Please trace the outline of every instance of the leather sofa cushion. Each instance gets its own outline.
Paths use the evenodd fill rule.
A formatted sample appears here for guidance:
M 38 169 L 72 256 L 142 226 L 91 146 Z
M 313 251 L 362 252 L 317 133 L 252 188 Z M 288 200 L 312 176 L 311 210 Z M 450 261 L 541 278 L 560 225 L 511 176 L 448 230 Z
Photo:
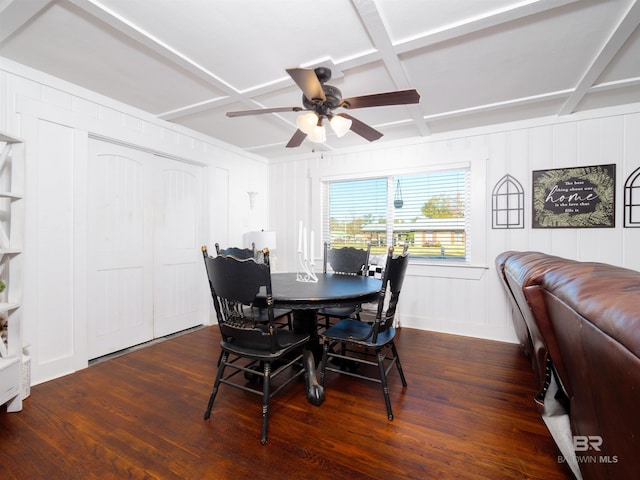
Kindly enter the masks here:
M 625 347 L 637 357 L 640 357 L 640 272 L 606 264 L 590 262 L 576 262 L 548 272 L 541 280 L 542 287 L 561 300 L 607 335 Z

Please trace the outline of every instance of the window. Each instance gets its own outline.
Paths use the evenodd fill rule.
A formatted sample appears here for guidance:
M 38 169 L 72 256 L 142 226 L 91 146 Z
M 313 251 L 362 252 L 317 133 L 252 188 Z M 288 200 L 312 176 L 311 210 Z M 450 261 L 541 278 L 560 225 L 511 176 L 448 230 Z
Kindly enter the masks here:
M 371 242 L 371 254 L 383 254 L 389 245 L 401 246 L 408 245 L 413 258 L 459 260 L 468 260 L 468 213 L 470 187 L 468 167 L 450 170 L 441 170 L 416 174 L 352 180 L 328 181 L 324 183 L 324 240 L 335 246 L 361 245 Z

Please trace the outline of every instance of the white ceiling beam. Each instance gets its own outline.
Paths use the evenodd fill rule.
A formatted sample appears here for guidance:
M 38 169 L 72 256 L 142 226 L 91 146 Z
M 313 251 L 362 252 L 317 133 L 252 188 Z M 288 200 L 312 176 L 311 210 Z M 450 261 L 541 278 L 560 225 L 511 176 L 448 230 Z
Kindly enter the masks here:
M 432 46 L 440 43 L 455 39 L 490 28 L 504 24 L 566 5 L 578 2 L 580 0 L 530 0 L 499 10 L 492 11 L 451 25 L 445 26 L 437 30 L 425 32 L 417 36 L 402 41 L 395 45 L 396 53 L 402 54 L 419 49 Z
M 242 91 L 237 89 L 196 62 L 169 45 L 104 5 L 97 0 L 68 0 L 74 5 L 141 44 L 166 58 L 173 63 L 202 79 L 223 92 L 225 96 L 210 99 L 159 114 L 158 118 L 166 120 L 173 120 L 212 109 L 235 103 L 239 103 L 249 108 L 265 107 L 251 98 L 274 92 L 292 86 L 291 78 L 285 75 L 276 81 Z M 352 57 L 345 62 L 350 68 L 378 60 L 380 56 L 375 52 L 364 52 L 361 57 L 361 61 L 354 63 Z M 285 122 L 289 126 L 294 125 L 281 115 L 268 115 Z M 53 0 L 31 0 L 35 2 L 47 3 Z M 336 61 L 336 68 L 341 70 L 341 65 Z M 19 0 L 13 1 L 17 4 Z
M 411 38 L 394 45 L 373 0 L 351 0 L 376 49 L 335 61 L 337 69 L 348 70 L 382 60 L 398 90 L 412 87 L 403 68 L 399 55 L 423 48 L 579 1 L 575 0 L 528 0 L 511 7 L 494 11 Z M 238 90 L 197 63 L 136 25 L 107 8 L 97 0 L 68 0 L 73 4 L 168 59 L 173 63 L 196 75 L 222 91 L 226 96 L 210 99 L 163 113 L 157 117 L 167 120 L 171 120 L 234 103 L 240 103 L 250 108 L 259 108 L 264 106 L 252 98 L 291 87 L 291 79 L 285 75 L 273 82 L 242 91 Z M 640 22 L 639 6 L 636 0 L 600 52 L 561 111 L 569 114 L 588 91 L 594 89 L 593 83 Z M 9 36 L 49 4 L 53 0 L 32 0 L 28 2 L 13 0 L 0 14 L 0 42 Z M 407 105 L 414 120 L 422 135 L 430 135 L 426 121 L 461 115 L 462 111 L 446 112 L 433 116 L 424 116 L 417 105 Z M 542 98 L 518 99 L 507 103 L 513 105 L 531 103 L 570 94 L 566 92 L 555 92 Z M 503 104 L 493 104 L 471 108 L 464 111 L 489 111 L 508 106 Z M 269 115 L 290 126 L 291 122 L 282 115 Z
M 604 82 L 593 86 L 589 89 L 589 93 L 607 91 L 625 88 L 634 87 L 640 86 L 640 77 L 634 77 L 625 79 L 608 82 Z
M 227 96 L 206 100 L 192 105 L 188 105 L 171 111 L 162 113 L 157 117 L 167 120 L 171 120 L 208 110 L 225 106 L 238 102 L 237 96 Z M 244 103 L 250 108 L 266 107 L 251 98 L 274 93 L 282 89 L 291 88 L 294 84 L 290 76 L 285 75 L 281 78 L 272 82 L 247 89 L 239 92 L 245 100 Z M 332 78 L 336 78 L 335 72 L 346 70 L 363 66 L 381 59 L 380 53 L 376 51 L 368 51 L 343 60 L 335 61 L 329 58 L 325 61 L 318 62 L 314 62 L 315 66 L 325 65 L 329 64 L 332 71 Z M 308 66 L 302 66 L 306 68 L 312 68 Z
M 393 46 L 379 13 L 372 2 L 355 0 L 354 5 L 368 31 L 377 49 L 360 53 L 348 58 L 335 60 L 335 66 L 343 71 L 360 67 L 383 60 L 398 88 L 411 88 L 397 55 L 446 41 L 502 24 L 510 22 L 579 1 L 580 0 L 528 0 L 511 7 L 495 11 L 452 25 L 447 26 L 437 31 L 428 32 Z M 228 96 L 210 99 L 160 114 L 158 117 L 165 120 L 172 120 L 239 102 L 237 95 Z M 274 82 L 239 92 L 244 98 L 243 103 L 251 108 L 265 107 L 251 98 L 277 91 L 291 86 L 291 79 L 286 75 Z M 417 106 L 411 106 L 414 119 L 424 117 Z M 428 128 L 425 123 L 422 135 L 429 135 Z M 280 115 L 272 115 L 291 124 Z M 367 12 L 367 8 L 373 8 L 374 12 Z M 419 126 L 424 122 L 416 121 Z M 443 112 L 443 116 L 448 116 L 447 112 Z
M 485 15 L 468 20 L 463 23 L 448 26 L 435 32 L 428 32 L 393 46 L 392 58 L 397 59 L 396 54 L 404 53 L 452 39 L 488 28 L 579 1 L 580 0 L 529 0 L 507 9 L 491 12 Z M 215 108 L 219 108 L 239 101 L 237 94 L 228 96 L 210 99 L 160 114 L 158 117 L 167 120 L 172 120 Z M 244 99 L 244 104 L 251 108 L 258 108 L 264 106 L 250 99 L 262 95 L 272 93 L 291 86 L 291 79 L 286 75 L 274 82 L 238 92 Z M 378 49 L 362 52 L 348 58 L 332 60 L 339 70 L 348 70 L 361 67 L 384 59 L 382 50 Z M 411 88 L 404 72 L 399 64 L 401 74 L 405 79 L 405 86 L 401 87 L 399 82 L 393 77 L 399 88 Z M 380 18 L 377 25 L 382 26 L 385 37 L 389 38 Z
M 605 42 L 597 55 L 580 80 L 575 88 L 573 93 L 559 111 L 559 116 L 572 114 L 575 109 L 592 87 L 598 78 L 620 50 L 629 37 L 640 24 L 640 2 L 635 0 L 631 5 L 608 39 Z
M 249 108 L 262 107 L 258 103 L 252 100 L 243 92 L 238 90 L 222 79 L 173 47 L 152 35 L 122 16 L 111 10 L 96 0 L 67 0 L 81 9 L 143 45 L 166 58 L 171 62 L 202 79 L 223 92 L 226 96 L 208 100 L 160 114 L 158 118 L 166 120 L 171 120 L 210 109 L 214 107 L 238 102 Z M 260 92 L 267 92 L 283 88 L 290 79 L 289 77 L 283 77 L 280 81 L 267 85 L 260 86 L 251 92 L 255 96 Z M 273 115 L 290 126 L 293 124 L 281 116 Z
M 475 114 L 492 111 L 529 105 L 552 100 L 564 99 L 569 98 L 575 89 L 567 89 L 528 97 L 523 97 L 495 103 L 487 104 L 451 111 L 446 111 L 434 114 L 424 116 L 425 121 L 439 120 L 463 116 L 469 114 Z M 589 93 L 592 93 L 640 86 L 640 77 L 636 77 L 612 82 L 602 83 L 589 88 Z
M 210 99 L 190 105 L 184 106 L 158 115 L 158 117 L 166 120 L 170 120 L 201 112 L 231 104 L 238 101 L 237 96 L 229 97 Z M 252 99 L 254 97 L 272 93 L 286 88 L 290 88 L 295 85 L 290 76 L 283 74 L 283 77 L 271 82 L 255 86 L 238 92 L 246 99 L 245 104 L 249 105 L 251 109 L 268 107 Z M 340 68 L 330 57 L 327 57 L 313 62 L 307 65 L 299 65 L 305 68 L 314 68 L 320 66 L 325 66 L 331 69 L 332 73 L 332 79 L 340 78 L 344 76 Z
M 469 114 L 474 114 L 522 106 L 539 103 L 546 101 L 566 98 L 572 93 L 573 89 L 564 90 L 526 97 L 525 97 L 487 104 L 456 110 L 442 112 L 424 116 L 425 121 L 437 120 L 462 116 Z
M 143 45 L 166 58 L 170 61 L 207 82 L 230 96 L 238 95 L 238 91 L 225 81 L 174 48 L 110 9 L 96 0 L 68 0 L 76 6 L 81 9 Z
M 0 44 L 12 35 L 24 25 L 37 15 L 46 7 L 50 4 L 52 0 L 32 0 L 28 1 L 22 0 L 10 0 L 8 4 L 0 11 Z
M 290 88 L 293 84 L 291 77 L 285 76 L 272 83 L 257 86 L 243 91 L 239 91 L 229 96 L 214 98 L 209 99 L 159 114 L 157 117 L 166 120 L 172 120 L 209 110 L 240 102 L 250 109 L 261 108 L 266 107 L 251 98 L 258 96 L 275 92 L 285 88 Z
M 375 47 L 380 53 L 385 66 L 397 88 L 402 90 L 411 88 L 411 85 L 397 54 L 380 14 L 373 0 L 351 0 Z M 423 115 L 418 105 L 413 104 L 407 107 L 421 135 L 426 136 L 430 134 L 429 130 L 423 119 Z

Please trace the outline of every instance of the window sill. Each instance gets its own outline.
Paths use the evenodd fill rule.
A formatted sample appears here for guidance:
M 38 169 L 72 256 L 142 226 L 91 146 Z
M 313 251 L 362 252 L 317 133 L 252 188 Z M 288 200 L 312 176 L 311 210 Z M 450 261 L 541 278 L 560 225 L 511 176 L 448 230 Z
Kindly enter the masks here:
M 424 277 L 447 278 L 471 280 L 480 280 L 489 267 L 484 265 L 471 265 L 467 263 L 447 261 L 438 262 L 422 260 L 414 260 L 410 262 L 407 271 L 407 275 L 412 276 Z

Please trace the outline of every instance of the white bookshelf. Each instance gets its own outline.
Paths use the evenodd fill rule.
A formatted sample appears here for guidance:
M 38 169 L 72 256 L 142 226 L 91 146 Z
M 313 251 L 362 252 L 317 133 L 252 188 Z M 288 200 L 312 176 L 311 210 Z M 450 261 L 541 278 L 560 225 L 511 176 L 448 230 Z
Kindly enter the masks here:
M 2 323 L 6 323 L 6 330 L 0 343 L 0 405 L 6 405 L 7 411 L 13 412 L 22 410 L 22 400 L 29 394 L 29 384 L 28 359 L 25 355 L 23 342 L 22 327 L 22 252 L 24 225 L 24 202 L 22 194 L 24 190 L 24 145 L 22 140 L 0 132 L 0 278 L 6 285 L 5 289 L 0 295 L 0 316 Z

